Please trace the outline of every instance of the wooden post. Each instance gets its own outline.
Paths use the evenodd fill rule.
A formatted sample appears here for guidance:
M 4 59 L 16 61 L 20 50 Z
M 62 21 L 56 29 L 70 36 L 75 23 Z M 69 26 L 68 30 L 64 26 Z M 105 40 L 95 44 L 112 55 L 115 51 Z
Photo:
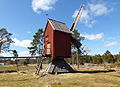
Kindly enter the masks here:
M 17 58 L 16 61 L 15 59 L 16 63 L 17 71 L 19 71 L 18 62 Z
M 41 57 L 41 60 L 39 56 L 39 63 L 35 74 L 38 75 L 39 75 L 39 73 L 42 68 L 43 59 Z
M 48 73 L 54 74 L 61 73 L 63 73 L 74 72 L 74 71 L 70 65 L 63 59 L 65 58 L 60 57 L 62 58 L 58 57 L 54 59 L 53 59 L 50 64 L 49 64 L 45 70 L 46 75 Z
M 6 65 L 6 62 L 4 57 L 3 63 L 4 61 L 4 65 Z M 4 68 L 3 70 L 5 70 Z
M 79 68 L 79 50 L 77 48 L 77 68 Z

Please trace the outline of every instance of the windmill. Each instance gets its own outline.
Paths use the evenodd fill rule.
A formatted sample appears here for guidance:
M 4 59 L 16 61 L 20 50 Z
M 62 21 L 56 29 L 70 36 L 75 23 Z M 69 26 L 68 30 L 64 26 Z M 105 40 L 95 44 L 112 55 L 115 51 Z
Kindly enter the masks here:
M 45 71 L 45 72 L 49 73 L 53 73 L 70 72 L 74 72 L 74 71 L 70 65 L 63 59 L 66 58 L 70 58 L 71 56 L 71 43 L 73 43 L 75 47 L 80 51 L 78 52 L 82 52 L 82 50 L 80 49 L 84 49 L 80 47 L 82 46 L 82 43 L 81 43 L 75 39 L 72 35 L 78 23 L 81 16 L 81 15 L 83 8 L 83 4 L 81 4 L 80 8 L 76 17 L 73 23 L 71 28 L 69 30 L 67 27 L 65 24 L 65 23 L 51 19 L 48 19 L 45 29 L 43 37 L 44 37 L 44 49 L 43 56 L 46 57 L 51 57 L 52 59 L 51 63 L 48 66 Z

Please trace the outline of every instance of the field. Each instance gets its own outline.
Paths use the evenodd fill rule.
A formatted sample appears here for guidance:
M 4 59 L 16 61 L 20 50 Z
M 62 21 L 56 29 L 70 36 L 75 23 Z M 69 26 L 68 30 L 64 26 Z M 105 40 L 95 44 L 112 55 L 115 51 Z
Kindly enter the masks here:
M 85 69 L 84 73 L 83 71 L 82 73 L 83 69 L 81 72 L 75 73 L 70 73 L 54 75 L 49 75 L 51 74 L 42 77 L 38 76 L 37 76 L 33 73 L 35 73 L 35 67 L 33 66 L 23 66 L 19 67 L 20 71 L 19 72 L 7 73 L 0 73 L 0 87 L 120 87 L 120 73 L 119 71 L 115 72 L 105 72 L 104 70 L 96 72 L 93 72 L 95 71 L 89 69 Z M 7 69 L 5 70 L 11 69 L 9 70 L 14 70 L 17 68 L 14 66 L 0 66 L 0 70 L 4 70 Z M 77 67 L 76 69 L 78 70 Z M 79 70 L 81 70 L 80 68 Z

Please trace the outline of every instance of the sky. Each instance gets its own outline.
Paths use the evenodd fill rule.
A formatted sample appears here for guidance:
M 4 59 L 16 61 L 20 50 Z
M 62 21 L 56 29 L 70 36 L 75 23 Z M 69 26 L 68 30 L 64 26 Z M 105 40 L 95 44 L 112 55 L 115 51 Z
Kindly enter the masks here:
M 49 18 L 63 22 L 67 25 L 69 29 L 70 29 L 80 6 L 80 4 L 84 3 L 84 8 L 79 22 L 76 28 L 79 32 L 81 35 L 85 37 L 85 40 L 81 42 L 86 45 L 91 51 L 88 53 L 91 55 L 100 54 L 104 54 L 106 50 L 108 50 L 113 54 L 118 54 L 120 51 L 120 11 L 119 13 L 120 5 L 120 0 L 0 0 L 0 29 L 2 28 L 6 28 L 9 33 L 13 33 L 11 37 L 15 43 L 10 45 L 10 49 L 14 50 L 14 49 L 18 51 L 18 55 L 21 56 L 28 56 L 30 51 L 26 48 L 31 45 L 30 44 L 33 38 L 33 36 L 37 31 L 40 28 L 44 29 L 46 25 L 47 19 Z M 7 56 L 13 56 L 12 54 L 8 53 L 3 53 L 0 55 Z M 48 14 L 48 16 L 45 15 Z

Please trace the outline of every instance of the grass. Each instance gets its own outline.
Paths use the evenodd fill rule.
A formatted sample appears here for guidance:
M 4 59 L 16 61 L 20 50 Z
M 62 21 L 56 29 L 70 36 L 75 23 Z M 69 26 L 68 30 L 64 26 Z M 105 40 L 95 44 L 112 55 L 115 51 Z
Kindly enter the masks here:
M 1 73 L 0 76 L 0 87 L 120 87 L 120 72 L 116 72 L 100 73 L 71 73 L 55 75 L 48 75 L 44 77 L 37 76 L 33 73 L 35 73 L 35 69 L 34 66 L 29 66 L 29 70 L 30 72 L 27 71 L 27 73 Z M 21 66 L 20 70 L 23 71 L 28 69 L 28 67 L 24 66 Z M 5 67 L 7 67 L 7 69 L 12 69 L 7 66 L 0 66 L 0 70 Z M 14 69 L 15 69 L 15 65 L 14 67 L 11 68 Z

